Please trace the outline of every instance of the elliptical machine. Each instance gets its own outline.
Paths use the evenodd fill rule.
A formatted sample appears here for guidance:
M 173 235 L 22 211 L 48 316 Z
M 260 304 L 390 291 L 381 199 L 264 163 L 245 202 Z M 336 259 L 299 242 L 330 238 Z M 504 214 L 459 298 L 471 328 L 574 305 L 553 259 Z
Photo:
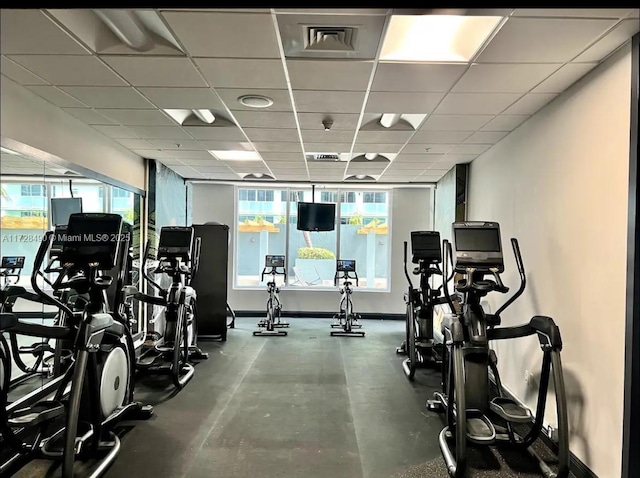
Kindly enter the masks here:
M 437 366 L 442 364 L 442 344 L 437 344 L 434 338 L 434 309 L 436 305 L 447 304 L 447 299 L 441 296 L 442 285 L 433 289 L 430 282 L 433 275 L 443 275 L 439 265 L 442 261 L 440 234 L 436 231 L 411 231 L 412 263 L 419 265 L 413 271 L 413 275 L 420 275 L 419 289 L 414 288 L 413 283 L 407 269 L 407 242 L 404 242 L 404 271 L 408 284 L 408 290 L 405 294 L 406 312 L 406 338 L 400 347 L 396 348 L 396 353 L 408 355 L 403 362 L 403 369 L 408 379 L 413 382 L 417 367 Z M 448 283 L 454 275 L 442 279 L 444 284 Z
M 279 298 L 280 289 L 276 285 L 276 275 L 283 275 L 285 285 L 287 280 L 287 274 L 285 264 L 285 255 L 267 255 L 265 258 L 265 266 L 261 275 L 261 281 L 264 281 L 265 274 L 271 275 L 271 279 L 267 283 L 267 291 L 269 295 L 266 307 L 266 317 L 262 319 L 258 322 L 259 329 L 253 332 L 253 336 L 287 336 L 287 331 L 275 329 L 289 327 L 289 323 L 281 319 L 282 304 Z M 278 271 L 282 268 L 282 272 Z
M 197 270 L 200 246 L 200 238 L 196 238 L 194 246 L 194 235 L 192 227 L 166 226 L 161 229 L 157 255 L 158 265 L 153 273 L 168 274 L 172 282 L 168 288 L 164 288 L 149 276 L 146 267 L 150 251 L 150 241 L 148 241 L 144 253 L 143 274 L 148 283 L 159 292 L 159 296 L 148 295 L 140 292 L 135 294 L 135 298 L 148 304 L 164 307 L 165 329 L 161 339 L 145 345 L 137 363 L 137 370 L 154 374 L 170 374 L 176 389 L 182 389 L 193 377 L 195 370 L 190 360 L 208 360 L 208 354 L 201 351 L 197 345 L 197 293 L 189 284 L 191 279 Z
M 366 333 L 362 330 L 356 330 L 362 328 L 362 324 L 358 323 L 361 319 L 360 315 L 353 311 L 353 302 L 351 297 L 353 292 L 351 279 L 355 279 L 357 287 L 360 284 L 356 270 L 356 260 L 337 260 L 336 271 L 334 278 L 334 285 L 338 286 L 339 279 L 343 279 L 343 287 L 339 290 L 341 295 L 339 306 L 339 312 L 334 317 L 335 322 L 330 326 L 333 328 L 340 328 L 343 330 L 331 330 L 331 336 L 347 336 L 364 337 Z
M 502 312 L 524 292 L 526 284 L 525 271 L 517 240 L 513 237 L 511 241 L 521 281 L 519 290 L 493 314 L 486 314 L 481 304 L 481 299 L 491 292 L 507 293 L 509 289 L 502 282 L 500 275 L 504 270 L 499 224 L 494 222 L 458 222 L 453 224 L 453 232 L 456 261 L 453 269 L 467 278 L 458 281 L 455 287 L 465 298 L 462 314 L 453 314 L 442 324 L 446 342 L 446 358 L 443 362 L 443 390 L 434 394 L 435 399 L 427 402 L 427 408 L 433 411 L 445 412 L 447 423 L 440 434 L 439 443 L 449 474 L 453 477 L 464 477 L 467 464 L 467 442 L 479 445 L 492 445 L 498 441 L 507 442 L 527 450 L 538 462 L 545 478 L 566 478 L 569 472 L 569 445 L 566 397 L 560 356 L 562 342 L 559 329 L 550 317 L 535 316 L 526 324 L 513 327 L 500 327 Z M 543 355 L 536 413 L 534 418 L 529 410 L 505 395 L 498 370 L 496 353 L 489 346 L 489 341 L 524 337 L 537 335 Z M 551 370 L 553 374 L 558 425 L 558 470 L 553 472 L 531 446 L 541 434 Z M 514 424 L 530 424 L 533 420 L 533 426 L 524 438 L 514 430 Z M 492 397 L 489 375 L 489 368 L 493 374 L 497 395 Z M 445 254 L 453 264 L 450 242 L 444 241 Z M 448 290 L 445 286 L 445 294 L 453 310 Z M 450 447 L 449 440 L 455 440 L 455 451 Z
M 52 231 L 47 232 L 35 258 L 31 282 L 33 288 L 44 301 L 59 308 L 68 320 L 65 325 L 50 326 L 20 322 L 14 314 L 2 314 L 2 331 L 69 342 L 72 346 L 72 355 L 68 368 L 55 384 L 54 397 L 27 405 L 20 401 L 8 405 L 6 389 L 0 390 L 0 431 L 4 446 L 14 454 L 0 465 L 0 473 L 10 473 L 32 459 L 39 458 L 62 462 L 62 478 L 74 477 L 76 460 L 94 459 L 101 455 L 90 476 L 97 477 L 105 473 L 120 451 L 120 439 L 112 429 L 121 421 L 127 419 L 146 419 L 152 415 L 153 409 L 134 401 L 133 365 L 135 358 L 134 344 L 127 324 L 119 321 L 118 316 L 108 312 L 105 291 L 113 281 L 112 277 L 104 275 L 103 271 L 112 269 L 123 242 L 127 244 L 129 239 L 121 235 L 122 219 L 118 214 L 80 213 L 70 215 L 68 229 L 60 259 L 62 265 L 59 275 L 52 285 L 54 291 L 72 289 L 90 297 L 84 312 L 75 313 L 57 298 L 44 293 L 38 284 L 38 279 L 44 277 L 40 270 L 54 235 Z M 65 424 L 51 435 L 47 432 L 61 421 Z M 25 436 L 32 437 L 29 443 L 23 441 Z M 42 388 L 48 390 L 53 381 Z M 1 356 L 5 364 L 9 357 Z

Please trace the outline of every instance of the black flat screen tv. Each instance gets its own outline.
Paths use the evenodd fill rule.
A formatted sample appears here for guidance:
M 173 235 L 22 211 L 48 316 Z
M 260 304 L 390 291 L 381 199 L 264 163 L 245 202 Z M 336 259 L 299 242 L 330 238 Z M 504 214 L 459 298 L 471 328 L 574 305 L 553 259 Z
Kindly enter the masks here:
M 304 231 L 331 231 L 335 230 L 335 225 L 336 205 L 332 203 L 318 203 L 298 202 L 297 229 Z

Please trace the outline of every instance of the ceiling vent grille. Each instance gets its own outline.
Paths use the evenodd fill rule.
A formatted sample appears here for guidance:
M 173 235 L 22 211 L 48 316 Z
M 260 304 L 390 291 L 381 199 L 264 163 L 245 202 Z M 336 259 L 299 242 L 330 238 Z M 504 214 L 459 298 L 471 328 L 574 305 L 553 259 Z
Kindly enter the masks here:
M 357 28 L 344 26 L 304 26 L 305 33 L 304 38 L 304 49 L 308 51 L 355 51 L 355 41 L 357 34 Z

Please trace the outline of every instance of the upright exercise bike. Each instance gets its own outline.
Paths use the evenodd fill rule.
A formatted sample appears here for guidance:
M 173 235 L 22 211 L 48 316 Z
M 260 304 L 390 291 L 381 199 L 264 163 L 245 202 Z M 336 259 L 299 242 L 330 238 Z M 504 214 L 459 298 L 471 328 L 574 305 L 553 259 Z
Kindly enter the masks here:
M 353 291 L 351 279 L 355 279 L 357 287 L 360 284 L 356 270 L 356 260 L 338 260 L 334 277 L 334 285 L 338 285 L 339 279 L 343 280 L 342 288 L 340 290 L 341 297 L 339 305 L 339 312 L 334 317 L 335 322 L 330 326 L 341 330 L 331 330 L 331 336 L 345 336 L 364 337 L 365 333 L 362 329 L 361 319 L 360 315 L 354 312 L 352 296 Z
M 464 477 L 467 464 L 467 442 L 479 445 L 491 445 L 497 442 L 507 442 L 527 450 L 538 462 L 545 478 L 566 478 L 569 472 L 569 449 L 567 407 L 560 355 L 562 342 L 559 329 L 550 317 L 535 316 L 526 324 L 513 327 L 500 327 L 502 312 L 524 292 L 526 284 L 525 271 L 517 240 L 511 241 L 521 281 L 519 290 L 493 314 L 486 314 L 481 303 L 482 298 L 492 292 L 507 293 L 509 289 L 503 284 L 500 275 L 504 270 L 499 224 L 494 222 L 459 222 L 452 224 L 456 259 L 454 268 L 457 273 L 464 274 L 465 278 L 457 281 L 456 290 L 465 295 L 463 314 L 452 314 L 443 324 L 447 360 L 443 361 L 443 390 L 434 394 L 435 399 L 427 402 L 429 410 L 446 412 L 446 425 L 440 434 L 439 443 L 449 474 L 453 477 Z M 537 335 L 543 355 L 536 413 L 534 418 L 529 410 L 506 396 L 498 373 L 496 353 L 489 346 L 490 341 L 525 337 Z M 553 371 L 558 429 L 557 471 L 553 471 L 532 447 L 542 431 L 549 381 Z M 524 438 L 515 431 L 515 424 L 532 424 Z M 451 245 L 445 240 L 445 253 L 453 265 Z M 491 393 L 489 370 L 493 373 L 497 393 Z M 450 446 L 449 440 L 455 441 L 454 451 Z M 450 299 L 449 292 L 445 286 L 445 295 Z
M 287 336 L 287 331 L 277 329 L 289 327 L 289 324 L 281 319 L 282 304 L 279 298 L 280 289 L 276 286 L 276 275 L 284 275 L 284 282 L 286 285 L 287 276 L 285 264 L 285 255 L 267 255 L 265 259 L 265 266 L 261 275 L 261 281 L 263 281 L 265 274 L 271 275 L 271 279 L 267 283 L 267 291 L 269 295 L 266 308 L 266 317 L 258 322 L 259 329 L 253 332 L 253 336 Z M 278 271 L 282 268 L 282 272 Z
M 408 284 L 408 290 L 405 294 L 406 310 L 406 338 L 402 345 L 396 349 L 396 353 L 408 355 L 403 362 L 403 369 L 409 380 L 413 381 L 417 367 L 438 366 L 442 364 L 442 344 L 435 343 L 434 334 L 434 314 L 436 305 L 447 304 L 447 299 L 442 294 L 442 284 L 438 287 L 432 287 L 431 278 L 435 275 L 443 276 L 439 265 L 442 261 L 440 234 L 436 231 L 411 231 L 412 262 L 417 265 L 412 274 L 420 276 L 420 284 L 418 289 L 414 288 L 412 280 L 407 269 L 407 242 L 404 242 L 404 271 Z M 444 283 L 448 283 L 453 275 L 442 279 Z
M 150 241 L 147 244 L 144 256 L 143 274 L 149 284 L 159 292 L 159 296 L 153 296 L 142 293 L 135 294 L 136 298 L 146 303 L 164 308 L 165 328 L 162 340 L 145 345 L 137 363 L 137 370 L 154 374 L 170 374 L 176 388 L 181 389 L 193 378 L 195 370 L 190 360 L 203 360 L 208 358 L 208 354 L 201 351 L 197 345 L 197 293 L 190 285 L 191 279 L 197 270 L 200 246 L 200 238 L 194 239 L 193 227 L 166 226 L 161 229 L 157 255 L 158 265 L 154 272 L 168 275 L 172 281 L 168 288 L 163 287 L 148 275 L 146 265 L 150 250 Z

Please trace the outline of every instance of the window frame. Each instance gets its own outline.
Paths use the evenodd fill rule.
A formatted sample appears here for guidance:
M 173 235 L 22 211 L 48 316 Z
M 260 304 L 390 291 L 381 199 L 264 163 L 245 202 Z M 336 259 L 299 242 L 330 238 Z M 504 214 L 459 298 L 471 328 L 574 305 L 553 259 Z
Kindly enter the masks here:
M 318 192 L 322 193 L 325 188 L 332 194 L 336 193 L 336 259 L 340 258 L 341 228 L 343 216 L 341 212 L 342 196 L 346 198 L 349 193 L 363 192 L 363 204 L 365 192 L 373 195 L 374 200 L 377 193 L 387 193 L 387 213 L 388 241 L 387 254 L 388 274 L 386 287 L 382 288 L 366 287 L 358 288 L 358 292 L 373 293 L 391 293 L 392 252 L 393 248 L 391 219 L 393 208 L 393 188 L 358 188 L 329 184 L 326 185 L 315 185 L 322 189 L 316 192 L 316 198 L 318 203 L 320 198 Z M 313 188 L 304 186 L 288 187 L 280 187 L 275 186 L 268 188 L 260 188 L 274 191 L 274 202 L 277 197 L 275 191 L 286 192 L 286 201 L 282 201 L 285 205 L 285 256 L 289 258 L 289 235 L 291 227 L 297 227 L 291 222 L 290 207 L 292 200 L 292 193 L 309 190 Z M 264 290 L 264 286 L 238 286 L 238 234 L 238 227 L 233 227 L 233 234 L 232 289 L 240 291 Z M 257 201 L 257 189 L 247 185 L 234 184 L 234 221 L 238 223 L 240 198 L 239 191 L 243 189 L 248 191 L 252 190 L 256 193 L 254 201 Z M 339 286 L 316 286 L 310 287 L 287 285 L 283 286 L 289 291 L 310 292 L 308 291 L 333 292 L 339 290 Z M 375 201 L 371 204 L 383 204 Z M 354 195 L 354 204 L 357 199 Z

